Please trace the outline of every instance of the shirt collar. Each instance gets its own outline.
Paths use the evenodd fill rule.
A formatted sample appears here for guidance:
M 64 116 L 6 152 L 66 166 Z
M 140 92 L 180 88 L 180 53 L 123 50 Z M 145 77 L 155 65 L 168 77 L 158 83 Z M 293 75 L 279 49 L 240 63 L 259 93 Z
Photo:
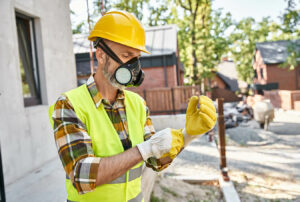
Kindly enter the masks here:
M 102 95 L 98 90 L 93 75 L 91 75 L 88 79 L 86 83 L 88 90 L 95 104 L 96 108 L 98 108 L 105 99 L 104 99 Z M 117 99 L 115 100 L 123 100 L 124 98 L 124 91 L 118 89 L 117 95 Z

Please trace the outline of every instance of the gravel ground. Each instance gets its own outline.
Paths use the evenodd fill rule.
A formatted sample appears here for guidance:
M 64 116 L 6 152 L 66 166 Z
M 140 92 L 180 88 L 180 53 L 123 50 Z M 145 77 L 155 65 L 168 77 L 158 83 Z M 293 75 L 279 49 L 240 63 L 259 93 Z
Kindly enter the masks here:
M 261 130 L 255 122 L 253 121 L 236 128 L 226 130 L 227 142 L 226 152 L 227 158 L 227 165 L 229 169 L 229 175 L 242 201 L 300 201 L 300 112 L 276 110 L 274 122 L 270 124 L 268 131 Z M 191 176 L 205 178 L 215 178 L 219 176 L 219 154 L 214 144 L 208 142 L 206 135 L 192 142 L 174 161 L 171 166 L 161 173 L 157 182 L 158 186 L 154 189 L 152 199 L 159 199 L 155 201 L 223 201 L 220 193 L 214 189 L 218 188 L 218 184 L 210 185 L 191 185 L 183 182 L 179 185 L 178 181 L 169 178 L 169 176 Z M 165 184 L 169 191 L 176 190 L 177 195 L 171 195 L 163 188 Z M 185 190 L 185 185 L 191 192 L 181 191 L 185 194 L 180 195 L 181 190 Z

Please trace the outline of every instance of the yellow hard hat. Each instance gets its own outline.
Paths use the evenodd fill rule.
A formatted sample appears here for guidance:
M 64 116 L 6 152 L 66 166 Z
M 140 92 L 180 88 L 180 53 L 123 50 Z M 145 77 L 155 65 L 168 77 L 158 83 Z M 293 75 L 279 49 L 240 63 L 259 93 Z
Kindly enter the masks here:
M 137 49 L 146 53 L 151 54 L 146 50 L 145 43 L 145 33 L 144 29 L 141 24 L 135 16 L 125 11 L 112 11 L 108 12 L 100 18 L 89 35 L 88 40 L 95 41 L 98 37 L 106 39 Z

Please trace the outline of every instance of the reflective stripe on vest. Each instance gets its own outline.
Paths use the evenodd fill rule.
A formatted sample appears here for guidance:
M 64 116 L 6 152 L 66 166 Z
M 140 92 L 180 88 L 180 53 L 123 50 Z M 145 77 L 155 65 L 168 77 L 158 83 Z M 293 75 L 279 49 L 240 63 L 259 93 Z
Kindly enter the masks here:
M 142 175 L 142 167 L 144 166 L 140 166 L 140 167 L 132 169 L 129 170 L 129 180 L 128 180 L 129 182 L 138 178 Z M 125 183 L 126 181 L 126 173 L 124 174 L 118 178 L 109 183 L 110 184 Z
M 138 178 L 139 177 L 141 177 L 142 173 L 143 166 L 140 166 L 140 167 L 132 169 L 129 170 L 129 180 L 128 180 L 129 182 Z M 124 174 L 118 178 L 109 183 L 110 184 L 125 183 L 126 181 L 126 173 Z M 66 175 L 66 179 L 70 179 L 68 175 Z
M 129 202 L 141 202 L 143 199 L 143 195 L 141 191 L 136 197 L 128 201 Z

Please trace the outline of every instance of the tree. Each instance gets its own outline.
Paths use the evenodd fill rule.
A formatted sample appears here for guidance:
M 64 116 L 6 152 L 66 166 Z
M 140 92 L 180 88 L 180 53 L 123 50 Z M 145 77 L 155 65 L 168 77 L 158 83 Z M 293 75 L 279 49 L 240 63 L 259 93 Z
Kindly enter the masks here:
M 247 18 L 242 20 L 236 24 L 235 28 L 230 36 L 230 40 L 232 41 L 231 50 L 232 55 L 234 62 L 235 60 L 236 68 L 237 72 L 240 79 L 250 84 L 254 75 L 252 64 L 255 48 L 255 43 L 260 42 L 266 41 L 270 33 L 270 19 L 267 17 L 257 24 L 253 18 Z
M 114 8 L 121 10 L 125 10 L 129 12 L 134 13 L 137 18 L 141 21 L 142 21 L 143 17 L 143 9 L 145 5 L 149 3 L 149 0 L 120 0 L 115 3 L 111 3 Z
M 204 79 L 209 79 L 213 76 L 216 65 L 220 62 L 221 58 L 227 51 L 229 41 L 224 36 L 226 31 L 231 25 L 231 15 L 227 14 L 223 17 L 221 10 L 212 11 L 210 0 L 198 0 L 194 1 L 190 0 L 176 0 L 176 7 L 173 7 L 172 12 L 174 17 L 169 21 L 177 24 L 180 29 L 178 35 L 179 46 L 181 59 L 184 64 L 186 72 L 186 76 L 189 84 L 202 85 L 201 94 L 207 89 L 205 86 Z M 183 13 L 183 16 L 178 14 Z
M 299 65 L 300 52 L 299 49 L 300 44 L 296 41 L 291 39 L 299 39 L 300 35 L 300 9 L 296 9 L 296 4 L 294 0 L 287 0 L 288 5 L 287 6 L 283 15 L 281 18 L 282 22 L 282 26 L 283 25 L 281 29 L 283 34 L 281 35 L 286 35 L 289 40 L 288 45 L 288 52 L 289 54 L 286 60 L 280 67 L 287 68 L 287 67 L 291 70 L 295 69 L 295 67 Z
M 83 22 L 80 23 L 74 26 L 76 27 L 72 29 L 72 33 L 74 34 L 78 34 L 83 32 L 83 28 L 85 23 Z
M 166 24 L 170 16 L 170 11 L 168 7 L 170 0 L 165 1 L 155 0 L 112 0 L 114 1 L 103 0 L 104 2 L 106 12 L 107 11 L 111 9 L 124 10 L 125 10 L 132 13 L 142 22 L 147 25 L 152 26 L 162 25 Z M 100 12 L 101 14 L 101 4 L 100 0 L 94 0 L 94 8 L 95 6 L 94 15 L 99 15 Z M 149 16 L 145 16 L 144 13 L 145 10 L 150 11 Z
M 170 0 L 165 1 L 157 0 L 152 0 L 151 5 L 152 6 L 148 6 L 148 10 L 150 11 L 150 14 L 147 20 L 147 24 L 150 26 L 154 26 L 163 25 L 167 24 L 169 20 L 171 17 L 171 12 L 169 8 L 170 2 L 171 4 Z
M 300 22 L 300 9 L 296 9 L 296 5 L 295 0 L 286 0 L 288 5 L 283 14 L 284 15 L 280 17 L 282 21 L 282 25 L 283 32 L 287 33 L 294 34 L 294 33 L 298 35 L 299 38 L 300 34 L 299 30 Z

